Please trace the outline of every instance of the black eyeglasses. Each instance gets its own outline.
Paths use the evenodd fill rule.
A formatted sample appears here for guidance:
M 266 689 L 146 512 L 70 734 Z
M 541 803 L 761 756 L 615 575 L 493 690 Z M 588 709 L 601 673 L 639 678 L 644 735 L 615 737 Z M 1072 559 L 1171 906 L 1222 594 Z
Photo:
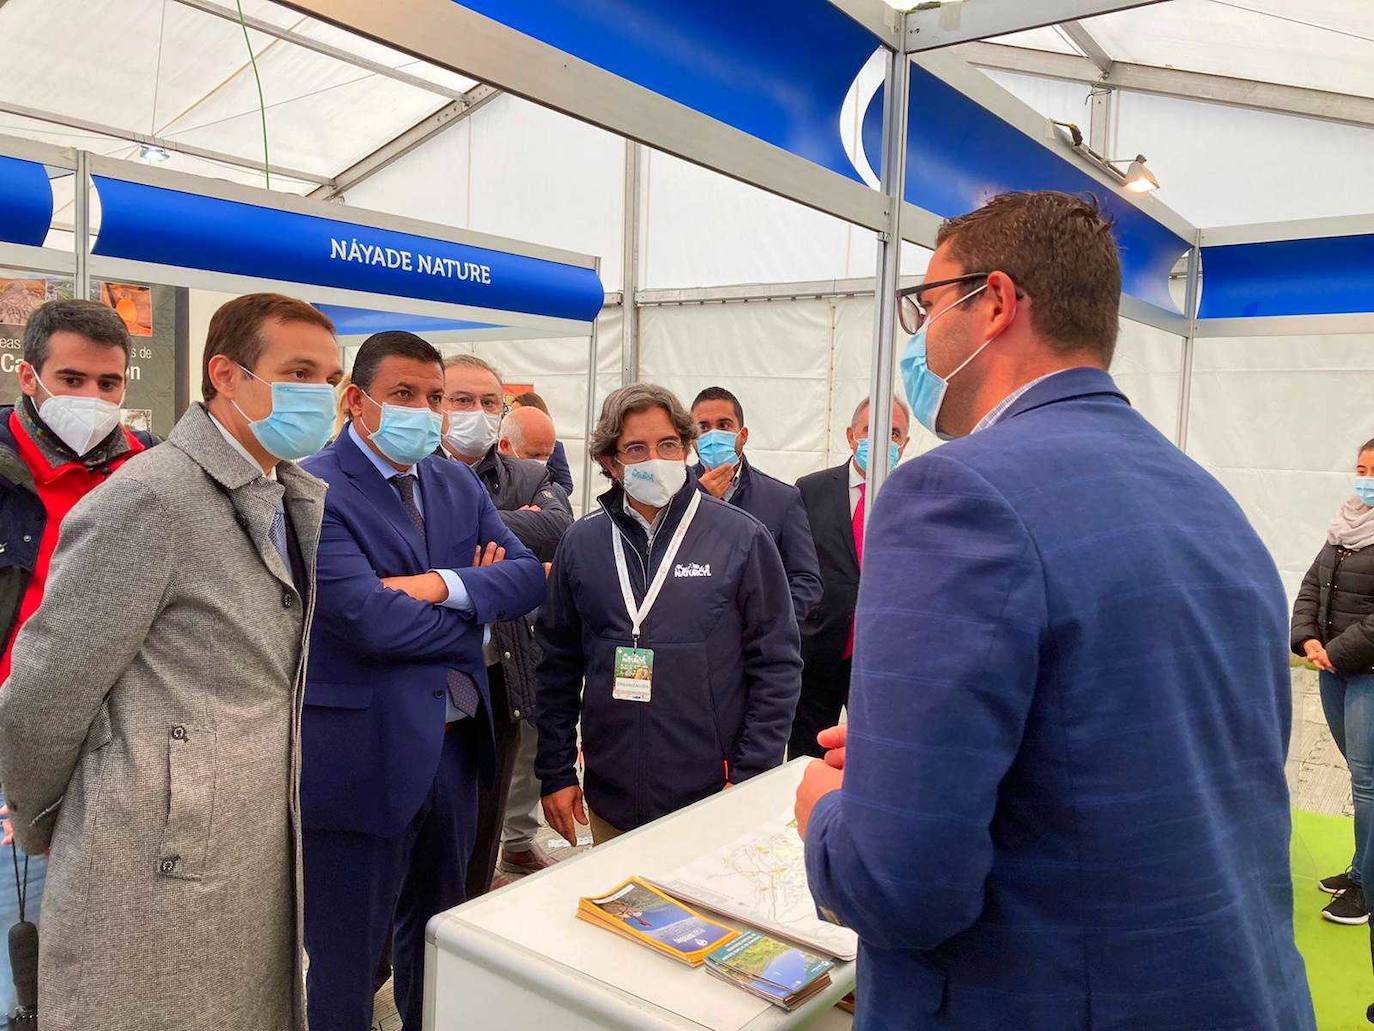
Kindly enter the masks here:
M 899 321 L 904 331 L 912 335 L 916 334 L 929 317 L 929 312 L 920 299 L 921 294 L 935 288 L 956 284 L 986 280 L 991 273 L 973 273 L 947 279 L 924 283 L 912 287 L 902 288 L 897 291 L 897 301 Z

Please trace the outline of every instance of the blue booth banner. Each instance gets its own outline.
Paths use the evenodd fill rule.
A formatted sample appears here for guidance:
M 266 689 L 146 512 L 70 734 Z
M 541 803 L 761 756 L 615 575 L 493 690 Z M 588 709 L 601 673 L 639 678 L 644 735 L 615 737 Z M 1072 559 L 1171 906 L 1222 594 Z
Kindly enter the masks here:
M 439 317 L 364 309 L 333 304 L 318 303 L 314 306 L 331 320 L 338 337 L 367 336 L 374 333 L 399 330 L 419 334 L 498 329 L 496 324 L 449 319 Z
M 1119 195 L 1116 191 L 919 65 L 911 64 L 911 75 L 905 200 L 944 218 L 968 213 L 999 193 L 1015 190 L 1059 190 L 1072 193 L 1093 193 L 1113 222 L 1122 260 L 1124 293 L 1170 312 L 1180 312 L 1169 291 L 1170 275 L 1179 258 L 1189 250 L 1191 243 Z M 864 116 L 863 149 L 876 170 L 881 163 L 882 107 L 883 89 L 877 90 Z
M 41 163 L 0 155 L 0 242 L 42 247 L 50 228 L 53 211 L 53 194 L 46 169 Z
M 594 269 L 304 213 L 95 175 L 101 206 L 100 229 L 93 255 L 314 286 L 416 299 L 584 322 L 592 322 L 604 303 L 604 290 Z
M 1374 313 L 1374 234 L 1364 234 L 1206 246 L 1202 247 L 1202 298 L 1199 318 L 1207 319 L 1359 314 Z
M 856 181 L 862 181 L 845 152 L 840 135 L 841 108 L 856 76 L 878 46 L 875 36 L 826 0 L 544 0 L 454 0 L 458 5 L 714 119 Z

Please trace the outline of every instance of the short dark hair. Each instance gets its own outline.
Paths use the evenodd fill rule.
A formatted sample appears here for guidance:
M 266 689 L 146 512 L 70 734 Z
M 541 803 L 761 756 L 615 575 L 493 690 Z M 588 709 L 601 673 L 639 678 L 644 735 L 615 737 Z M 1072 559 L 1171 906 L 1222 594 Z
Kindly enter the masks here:
M 1367 451 L 1374 451 L 1374 439 L 1371 439 L 1362 446 L 1357 453 L 1357 456 L 1366 452 Z
M 23 338 L 23 359 L 39 374 L 50 355 L 50 338 L 56 332 L 71 332 L 82 336 L 98 344 L 121 348 L 128 364 L 131 346 L 130 334 L 122 318 L 111 308 L 98 302 L 82 299 L 50 300 L 34 310 L 27 322 Z
M 546 415 L 550 415 L 547 405 L 540 395 L 533 391 L 528 391 L 515 396 L 513 399 L 518 405 L 536 408 L 541 411 Z
M 303 322 L 323 328 L 331 334 L 335 333 L 335 326 L 325 314 L 306 302 L 280 294 L 258 293 L 238 297 L 222 305 L 210 319 L 204 352 L 202 393 L 205 401 L 211 401 L 217 393 L 210 376 L 210 362 L 213 357 L 223 355 L 249 371 L 254 370 L 266 345 L 261 332 L 262 326 L 270 320 L 286 323 Z
M 1005 192 L 970 213 L 944 221 L 937 234 L 937 247 L 950 242 L 949 254 L 969 273 L 1003 271 L 1033 300 L 1031 325 L 1060 352 L 1094 351 L 1110 366 L 1119 330 L 1121 267 L 1111 219 L 1105 216 L 1095 196 L 1082 197 L 1056 191 Z
M 712 386 L 701 390 L 692 403 L 691 408 L 692 412 L 700 404 L 707 401 L 719 401 L 726 402 L 732 405 L 737 420 L 742 428 L 744 424 L 744 415 L 741 403 L 733 393 L 721 386 Z
M 370 391 L 381 362 L 388 357 L 402 357 L 436 365 L 443 369 L 444 358 L 435 347 L 416 334 L 406 331 L 386 331 L 371 335 L 361 344 L 356 354 L 351 374 L 352 383 L 366 393 Z

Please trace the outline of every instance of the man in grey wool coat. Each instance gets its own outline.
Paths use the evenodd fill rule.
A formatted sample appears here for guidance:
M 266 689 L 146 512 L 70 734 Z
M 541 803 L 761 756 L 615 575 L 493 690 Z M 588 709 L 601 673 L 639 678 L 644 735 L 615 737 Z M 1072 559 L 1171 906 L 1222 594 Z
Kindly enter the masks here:
M 325 485 L 290 462 L 321 447 L 332 429 L 335 385 L 342 373 L 333 327 L 318 310 L 287 297 L 259 293 L 230 301 L 214 315 L 207 335 L 203 388 L 206 404 L 190 407 L 164 444 L 136 457 L 76 506 L 63 526 L 43 604 L 15 639 L 11 676 L 0 688 L 0 776 L 11 808 L 14 837 L 28 854 L 51 850 L 39 929 L 39 1007 L 42 1031 L 304 1031 L 298 785 L 300 707 Z

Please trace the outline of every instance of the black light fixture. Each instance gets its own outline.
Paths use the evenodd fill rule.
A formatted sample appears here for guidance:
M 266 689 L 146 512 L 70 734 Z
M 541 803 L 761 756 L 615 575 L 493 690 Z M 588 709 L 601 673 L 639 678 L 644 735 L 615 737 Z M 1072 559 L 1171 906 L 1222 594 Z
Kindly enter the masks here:
M 1127 191 L 1142 194 L 1152 192 L 1160 188 L 1159 180 L 1148 167 L 1146 157 L 1142 154 L 1137 154 L 1134 159 L 1130 159 L 1124 171 L 1119 166 L 1126 163 L 1128 159 L 1110 159 L 1098 153 L 1086 144 L 1081 130 L 1077 125 L 1067 122 L 1053 121 L 1054 125 L 1067 130 L 1067 137 L 1073 149 L 1114 179 Z

